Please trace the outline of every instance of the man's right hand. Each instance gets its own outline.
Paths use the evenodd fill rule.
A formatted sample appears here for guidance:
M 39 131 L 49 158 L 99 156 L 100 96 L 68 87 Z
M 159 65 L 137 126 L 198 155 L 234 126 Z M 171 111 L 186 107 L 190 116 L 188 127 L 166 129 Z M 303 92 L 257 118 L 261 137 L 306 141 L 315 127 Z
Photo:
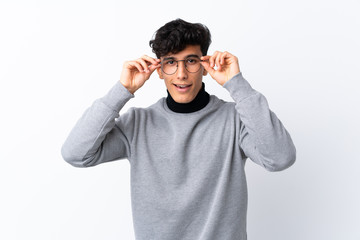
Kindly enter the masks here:
M 122 83 L 125 88 L 127 88 L 130 93 L 134 94 L 138 89 L 144 85 L 145 81 L 149 79 L 154 70 L 161 67 L 160 59 L 152 58 L 146 55 L 145 55 L 140 58 L 132 61 L 127 61 L 124 63 L 120 78 L 120 82 Z

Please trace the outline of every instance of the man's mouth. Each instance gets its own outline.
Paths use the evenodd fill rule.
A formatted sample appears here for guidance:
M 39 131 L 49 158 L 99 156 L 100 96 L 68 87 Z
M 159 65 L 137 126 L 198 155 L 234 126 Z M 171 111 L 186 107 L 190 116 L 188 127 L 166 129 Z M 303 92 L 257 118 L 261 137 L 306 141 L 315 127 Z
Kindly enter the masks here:
M 191 86 L 191 84 L 186 84 L 188 85 L 184 84 L 174 84 L 177 88 L 184 89 L 185 89 Z

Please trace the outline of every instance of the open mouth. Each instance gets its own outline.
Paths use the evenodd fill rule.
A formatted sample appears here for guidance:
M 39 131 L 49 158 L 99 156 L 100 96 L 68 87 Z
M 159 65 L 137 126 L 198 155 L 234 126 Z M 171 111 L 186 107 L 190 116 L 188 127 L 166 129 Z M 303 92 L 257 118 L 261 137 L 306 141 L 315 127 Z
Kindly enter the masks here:
M 175 88 L 182 89 L 187 89 L 192 86 L 190 85 L 192 84 L 185 85 L 187 84 L 173 84 L 177 87 Z

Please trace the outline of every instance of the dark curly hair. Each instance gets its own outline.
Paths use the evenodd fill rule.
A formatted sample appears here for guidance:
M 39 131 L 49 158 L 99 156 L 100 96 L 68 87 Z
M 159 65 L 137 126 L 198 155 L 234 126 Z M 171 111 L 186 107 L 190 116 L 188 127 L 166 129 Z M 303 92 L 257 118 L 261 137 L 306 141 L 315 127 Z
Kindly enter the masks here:
M 205 25 L 198 23 L 190 23 L 178 18 L 178 19 L 172 21 L 167 23 L 156 31 L 155 39 L 150 40 L 149 44 L 155 54 L 159 58 L 169 53 L 175 54 L 185 49 L 187 45 L 200 45 L 201 52 L 204 56 L 208 54 L 207 53 L 209 46 L 211 42 L 211 35 L 209 29 Z

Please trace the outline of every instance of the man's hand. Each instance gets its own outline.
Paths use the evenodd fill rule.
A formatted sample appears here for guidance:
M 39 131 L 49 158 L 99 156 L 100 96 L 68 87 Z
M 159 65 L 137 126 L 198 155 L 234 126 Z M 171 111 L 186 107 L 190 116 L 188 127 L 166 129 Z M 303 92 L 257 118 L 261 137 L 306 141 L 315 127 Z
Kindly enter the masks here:
M 217 51 L 211 56 L 205 56 L 201 57 L 202 62 L 201 63 L 204 67 L 205 69 L 211 76 L 214 79 L 221 85 L 223 85 L 234 76 L 240 72 L 239 64 L 238 62 L 238 58 L 228 52 L 221 52 Z M 214 69 L 216 65 L 217 69 Z
M 160 59 L 155 59 L 145 55 L 140 58 L 132 61 L 126 61 L 123 65 L 123 67 L 120 78 L 120 81 L 129 92 L 133 94 L 141 87 L 144 85 L 145 81 L 149 79 L 154 70 L 161 66 Z

